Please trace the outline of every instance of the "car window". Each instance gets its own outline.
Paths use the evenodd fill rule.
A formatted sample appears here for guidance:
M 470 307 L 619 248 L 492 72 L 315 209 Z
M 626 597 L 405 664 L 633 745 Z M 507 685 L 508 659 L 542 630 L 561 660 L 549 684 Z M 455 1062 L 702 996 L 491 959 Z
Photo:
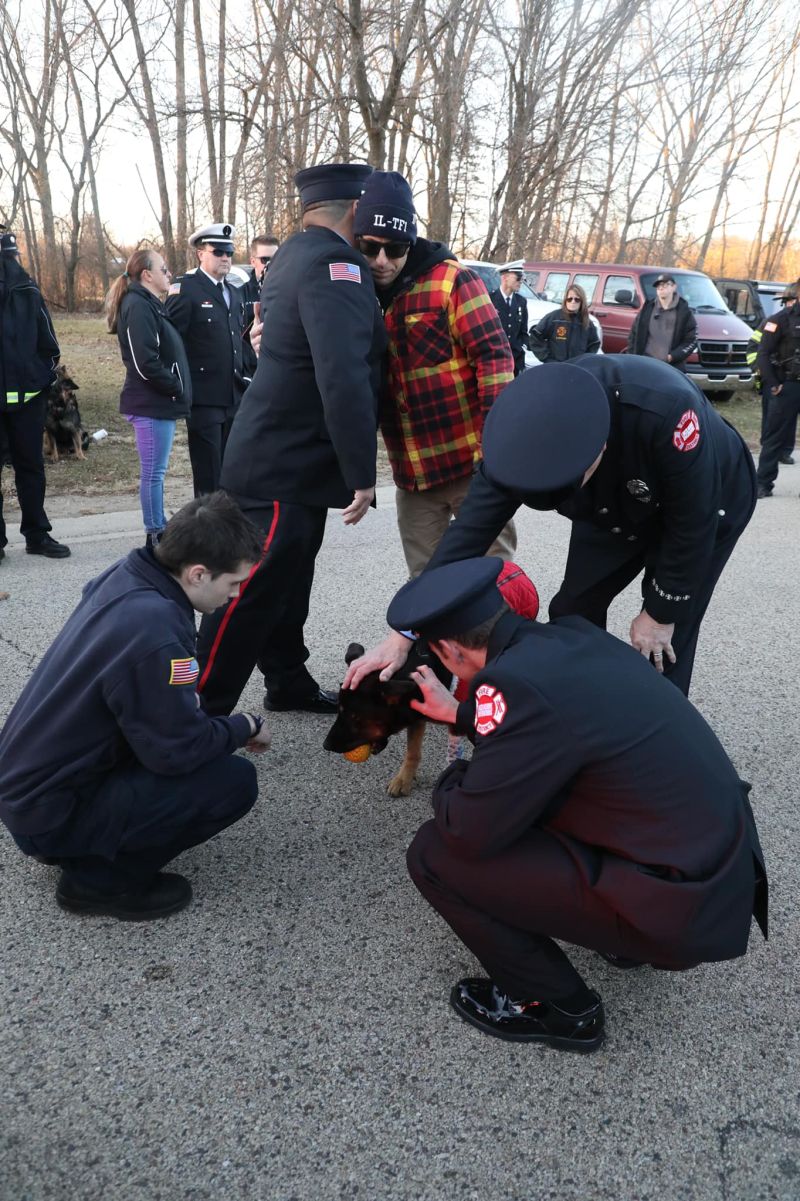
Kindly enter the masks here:
M 765 316 L 771 316 L 782 309 L 783 305 L 781 299 L 782 294 L 770 292 L 759 292 L 759 295 Z
M 490 266 L 478 265 L 473 263 L 468 265 L 473 272 L 481 278 L 489 292 L 499 289 L 500 285 L 500 276 L 498 270 Z
M 746 288 L 731 286 L 726 286 L 720 291 L 729 309 L 734 313 L 742 317 L 752 316 L 754 310 L 750 291 Z
M 573 279 L 572 283 L 583 288 L 586 293 L 588 304 L 592 303 L 599 279 L 599 275 L 595 274 L 583 274 L 577 273 Z
M 633 277 L 622 275 L 609 275 L 606 280 L 603 292 L 602 304 L 616 304 L 615 296 L 617 291 L 624 290 L 629 291 L 634 298 L 637 294 Z
M 554 301 L 561 302 L 569 282 L 569 272 L 549 272 L 546 278 L 543 293 L 546 299 Z

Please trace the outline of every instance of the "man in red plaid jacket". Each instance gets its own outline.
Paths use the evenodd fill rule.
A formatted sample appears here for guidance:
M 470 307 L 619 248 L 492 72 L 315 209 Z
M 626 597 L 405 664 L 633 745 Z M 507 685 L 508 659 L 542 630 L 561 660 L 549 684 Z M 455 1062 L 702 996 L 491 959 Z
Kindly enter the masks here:
M 421 573 L 466 494 L 474 467 L 481 457 L 481 436 L 484 419 L 499 392 L 514 378 L 514 363 L 507 337 L 484 284 L 474 272 L 460 265 L 446 245 L 417 237 L 413 197 L 408 183 L 399 173 L 375 171 L 368 179 L 356 211 L 354 228 L 358 247 L 368 260 L 389 335 L 388 384 L 381 403 L 380 423 L 397 488 L 398 525 L 411 577 Z M 510 560 L 517 544 L 513 523 L 509 523 L 489 552 Z

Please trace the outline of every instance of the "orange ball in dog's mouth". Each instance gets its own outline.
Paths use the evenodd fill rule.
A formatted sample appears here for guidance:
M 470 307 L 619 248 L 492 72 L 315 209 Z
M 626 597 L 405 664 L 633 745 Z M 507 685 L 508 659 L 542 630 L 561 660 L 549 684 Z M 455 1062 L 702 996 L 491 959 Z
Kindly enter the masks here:
M 351 762 L 358 763 L 364 762 L 371 756 L 372 750 L 371 744 L 367 743 L 342 754 L 344 758 Z

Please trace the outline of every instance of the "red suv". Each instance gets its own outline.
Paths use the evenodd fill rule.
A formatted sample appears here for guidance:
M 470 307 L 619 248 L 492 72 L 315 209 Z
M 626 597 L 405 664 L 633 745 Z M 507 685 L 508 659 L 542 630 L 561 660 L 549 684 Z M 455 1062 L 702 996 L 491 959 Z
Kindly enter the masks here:
M 591 311 L 602 326 L 604 351 L 611 354 L 625 351 L 630 331 L 638 311 L 647 300 L 655 297 L 654 280 L 663 271 L 674 277 L 680 294 L 694 311 L 698 332 L 697 349 L 686 359 L 685 370 L 713 400 L 729 400 L 735 389 L 752 387 L 753 374 L 746 361 L 747 344 L 752 331 L 742 320 L 730 312 L 710 278 L 703 273 L 684 269 L 624 264 L 590 264 L 524 261 L 524 275 L 531 288 L 544 298 L 560 302 L 568 286 L 579 284 L 586 292 Z

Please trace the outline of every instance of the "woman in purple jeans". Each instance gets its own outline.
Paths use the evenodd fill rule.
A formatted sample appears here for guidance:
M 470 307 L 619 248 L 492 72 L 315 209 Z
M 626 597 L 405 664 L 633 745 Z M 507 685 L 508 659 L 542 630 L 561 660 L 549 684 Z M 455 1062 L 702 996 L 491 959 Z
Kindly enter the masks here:
M 166 315 L 162 299 L 168 290 L 171 274 L 162 255 L 155 250 L 143 249 L 133 253 L 127 261 L 126 269 L 110 290 L 106 304 L 109 331 L 118 335 L 122 358 L 127 372 L 120 399 L 120 411 L 133 424 L 141 466 L 140 497 L 147 546 L 156 544 L 167 521 L 164 511 L 164 478 L 173 442 L 177 418 L 187 417 L 191 407 L 191 383 L 187 358 L 181 337 Z

